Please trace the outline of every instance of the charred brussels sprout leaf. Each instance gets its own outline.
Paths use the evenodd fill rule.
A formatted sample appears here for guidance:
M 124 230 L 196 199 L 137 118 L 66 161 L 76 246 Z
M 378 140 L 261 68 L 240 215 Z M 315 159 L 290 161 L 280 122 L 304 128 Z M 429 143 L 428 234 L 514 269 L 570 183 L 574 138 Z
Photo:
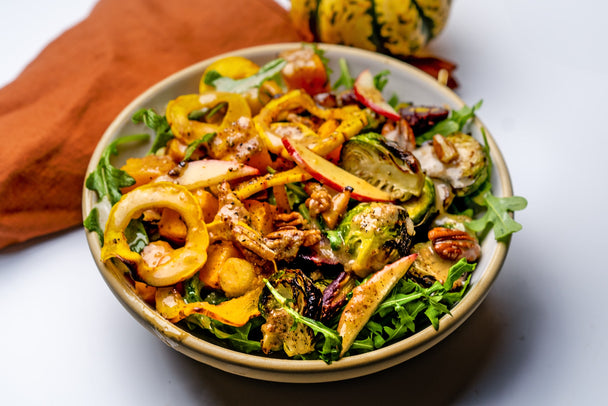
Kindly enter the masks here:
M 306 317 L 317 318 L 319 314 L 320 310 L 321 291 L 314 284 L 312 280 L 305 275 L 301 270 L 295 269 L 288 269 L 277 272 L 271 279 L 270 282 L 280 294 L 288 300 L 296 310 Z M 264 289 L 259 302 L 259 309 L 263 316 L 268 316 L 272 310 L 281 307 L 274 297 L 268 289 Z
M 347 171 L 356 175 L 377 187 L 391 194 L 393 198 L 404 201 L 411 197 L 420 195 L 424 182 L 425 177 L 417 160 L 412 154 L 399 148 L 396 144 L 389 141 L 379 134 L 373 133 L 368 133 L 353 137 L 343 145 L 340 161 L 340 166 Z

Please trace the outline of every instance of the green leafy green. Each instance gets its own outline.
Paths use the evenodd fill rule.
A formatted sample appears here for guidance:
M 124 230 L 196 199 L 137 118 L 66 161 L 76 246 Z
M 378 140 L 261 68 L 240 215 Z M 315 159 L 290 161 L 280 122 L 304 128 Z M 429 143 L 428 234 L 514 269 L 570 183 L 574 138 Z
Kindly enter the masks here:
M 156 153 L 161 148 L 165 146 L 169 140 L 173 138 L 174 136 L 168 123 L 166 117 L 158 114 L 152 109 L 139 109 L 132 117 L 132 122 L 136 124 L 144 123 L 146 126 L 155 131 L 156 135 L 149 152 L 151 154 Z
M 140 253 L 149 242 L 148 235 L 141 220 L 137 219 L 132 219 L 129 223 L 125 230 L 125 237 L 129 244 L 131 251 L 135 252 Z
M 264 279 L 266 286 L 277 301 L 282 307 L 294 320 L 294 327 L 296 323 L 300 323 L 312 329 L 315 334 L 319 334 L 324 338 L 322 346 L 319 353 L 321 359 L 328 363 L 339 359 L 340 352 L 342 347 L 342 339 L 336 331 L 326 326 L 322 323 L 304 316 L 289 306 L 288 300 L 277 291 L 267 279 Z
M 352 89 L 354 85 L 354 79 L 350 73 L 349 68 L 347 62 L 344 58 L 340 58 L 339 61 L 340 75 L 339 77 L 332 87 L 333 90 L 337 89 L 341 86 L 347 89 Z
M 398 95 L 395 93 L 392 95 L 387 102 L 390 106 L 396 109 L 400 102 L 399 99 Z
M 320 59 L 324 67 L 327 74 L 328 75 L 332 74 L 332 70 L 333 69 L 329 68 L 329 60 L 325 55 L 325 50 L 319 48 L 317 43 L 310 44 L 306 43 L 302 45 L 305 46 L 311 46 L 314 52 Z
M 425 141 L 432 139 L 434 135 L 439 134 L 446 136 L 462 130 L 469 120 L 473 118 L 476 111 L 482 106 L 482 100 L 481 100 L 472 107 L 466 105 L 458 110 L 452 110 L 448 118 L 435 124 L 430 130 L 416 137 L 417 144 L 419 145 Z
M 263 321 L 260 317 L 253 319 L 243 326 L 239 327 L 229 326 L 201 314 L 196 313 L 189 315 L 186 319 L 186 324 L 192 331 L 197 327 L 210 332 L 218 339 L 229 342 L 233 349 L 247 353 L 255 352 L 261 350 L 261 344 L 259 339 L 253 339 L 249 338 L 251 332 L 258 330 Z
M 94 207 L 83 221 L 83 225 L 87 231 L 92 232 L 97 232 L 101 246 L 105 245 L 104 244 L 104 232 L 100 224 L 99 219 L 99 213 L 98 208 Z
M 204 82 L 206 84 L 214 87 L 218 91 L 238 93 L 242 93 L 250 89 L 258 87 L 265 81 L 279 74 L 282 69 L 286 65 L 286 61 L 282 58 L 278 58 L 263 65 L 256 74 L 242 79 L 234 79 L 222 76 L 221 74 L 216 71 L 212 70 L 205 75 Z
M 408 279 L 401 279 L 389 296 L 378 308 L 375 313 L 359 335 L 359 339 L 354 342 L 351 351 L 360 352 L 366 352 L 379 348 L 385 344 L 416 332 L 419 328 L 423 328 L 430 323 L 435 329 L 439 329 L 439 321 L 442 316 L 451 313 L 449 309 L 459 301 L 467 290 L 470 276 L 462 288 L 456 291 L 452 289 L 454 282 L 467 273 L 472 273 L 476 265 L 467 263 L 466 259 L 462 259 L 452 266 L 446 280 L 443 284 L 436 282 L 429 288 L 425 288 Z M 421 315 L 425 316 L 426 323 L 420 320 Z
M 119 138 L 110 143 L 102 153 L 100 160 L 95 170 L 90 173 L 85 182 L 87 188 L 96 192 L 100 200 L 107 196 L 112 206 L 119 201 L 122 195 L 121 188 L 131 186 L 135 183 L 135 179 L 131 177 L 128 173 L 112 165 L 111 160 L 111 155 L 117 155 L 119 145 L 134 142 L 139 142 L 146 141 L 150 138 L 148 134 L 137 134 Z
M 384 70 L 374 75 L 373 79 L 374 85 L 379 91 L 383 91 L 383 90 L 388 83 L 388 76 L 390 75 L 390 71 L 388 70 Z
M 205 134 L 202 138 L 196 140 L 189 144 L 185 152 L 184 156 L 183 161 L 188 161 L 191 157 L 194 152 L 202 145 L 209 143 L 215 137 L 217 133 L 213 132 L 214 133 L 209 133 Z
M 521 196 L 498 197 L 494 196 L 490 191 L 486 191 L 482 196 L 483 200 L 479 202 L 487 208 L 482 217 L 473 220 L 466 224 L 468 229 L 477 232 L 482 232 L 490 227 L 493 229 L 496 240 L 502 240 L 509 236 L 509 235 L 522 229 L 522 225 L 515 221 L 511 215 L 514 211 L 521 210 L 527 207 L 527 200 Z
M 260 340 L 250 338 L 250 333 L 258 330 L 263 321 L 261 318 L 252 319 L 248 323 L 241 327 L 235 327 L 224 324 L 209 317 L 201 314 L 196 313 L 188 316 L 185 321 L 187 327 L 192 330 L 200 328 L 211 333 L 218 339 L 229 342 L 232 347 L 243 352 L 249 353 L 261 350 Z M 197 274 L 184 282 L 184 294 L 183 298 L 186 303 L 194 303 L 204 301 L 200 295 L 204 285 Z

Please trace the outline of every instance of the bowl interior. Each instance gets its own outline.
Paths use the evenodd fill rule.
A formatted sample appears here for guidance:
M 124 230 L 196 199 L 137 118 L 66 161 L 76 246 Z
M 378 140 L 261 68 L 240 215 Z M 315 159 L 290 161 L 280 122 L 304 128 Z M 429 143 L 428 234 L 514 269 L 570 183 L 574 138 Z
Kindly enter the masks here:
M 125 308 L 143 325 L 169 346 L 199 361 L 231 373 L 265 380 L 285 382 L 321 382 L 345 379 L 369 374 L 400 363 L 428 349 L 446 337 L 468 318 L 486 296 L 502 265 L 508 249 L 508 242 L 496 242 L 491 232 L 482 242 L 482 257 L 473 275 L 469 291 L 452 312 L 441 319 L 439 331 L 429 327 L 408 338 L 373 352 L 348 357 L 328 365 L 322 361 L 311 361 L 276 359 L 236 352 L 200 338 L 168 322 L 136 295 L 120 271 L 100 262 L 100 246 L 97 234 L 87 233 L 88 244 L 95 262 L 106 283 Z M 334 82 L 339 74 L 338 60 L 343 57 L 347 62 L 351 73 L 355 75 L 365 69 L 370 69 L 374 74 L 386 69 L 390 71 L 388 90 L 396 92 L 400 100 L 430 105 L 446 105 L 452 108 L 460 108 L 465 104 L 456 94 L 423 72 L 392 58 L 362 50 L 335 45 L 320 45 L 329 61 Z M 117 137 L 143 132 L 143 126 L 131 123 L 131 115 L 141 108 L 152 108 L 162 115 L 168 101 L 182 94 L 196 93 L 201 75 L 208 65 L 226 54 L 198 63 L 171 76 L 147 90 L 121 112 L 105 132 L 91 158 L 87 174 L 94 170 L 105 147 Z M 512 196 L 512 190 L 509 175 L 503 158 L 491 134 L 485 129 L 493 165 L 492 182 L 496 196 Z M 255 47 L 229 53 L 246 57 L 261 65 L 275 58 L 281 50 L 297 48 L 299 44 L 288 43 Z M 133 145 L 121 149 L 114 163 L 119 167 L 129 156 L 144 156 L 150 145 Z M 83 216 L 86 217 L 97 201 L 96 193 L 83 188 Z M 483 124 L 476 118 L 471 133 L 479 140 L 483 140 L 481 130 Z

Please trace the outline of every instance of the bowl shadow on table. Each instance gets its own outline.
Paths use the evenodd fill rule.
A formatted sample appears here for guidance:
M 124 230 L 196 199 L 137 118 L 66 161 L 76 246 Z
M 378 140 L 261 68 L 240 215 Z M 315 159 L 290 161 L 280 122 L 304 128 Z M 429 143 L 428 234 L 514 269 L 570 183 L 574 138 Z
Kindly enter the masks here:
M 257 405 L 278 404 L 287 401 L 293 405 L 304 404 L 308 405 L 322 402 L 326 404 L 373 404 L 377 402 L 406 401 L 410 404 L 441 405 L 453 403 L 467 394 L 477 390 L 475 385 L 489 365 L 496 361 L 510 344 L 506 342 L 507 326 L 513 323 L 503 317 L 515 317 L 498 310 L 507 305 L 490 294 L 474 314 L 456 331 L 430 350 L 408 361 L 383 371 L 367 376 L 343 381 L 315 384 L 280 384 L 235 376 L 198 363 L 184 356 L 167 357 L 167 361 L 186 387 L 190 387 L 193 400 L 211 396 L 215 399 L 214 404 L 240 404 Z M 500 378 L 508 388 L 509 375 L 515 377 L 528 354 L 525 349 L 530 348 L 530 343 L 519 349 L 517 359 L 510 359 L 508 367 L 500 369 L 507 375 Z

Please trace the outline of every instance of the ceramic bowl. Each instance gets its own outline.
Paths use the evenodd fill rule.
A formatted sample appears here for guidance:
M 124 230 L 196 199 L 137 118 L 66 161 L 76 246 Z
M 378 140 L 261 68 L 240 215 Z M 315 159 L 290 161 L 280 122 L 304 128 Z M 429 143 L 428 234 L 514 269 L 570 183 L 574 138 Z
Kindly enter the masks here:
M 508 250 L 508 242 L 496 242 L 491 232 L 482 242 L 482 257 L 474 273 L 469 291 L 450 313 L 440 320 L 440 330 L 429 327 L 396 343 L 368 353 L 347 357 L 328 365 L 321 360 L 309 361 L 271 358 L 237 352 L 201 338 L 167 321 L 135 294 L 127 280 L 120 273 L 100 262 L 100 244 L 96 233 L 87 233 L 88 243 L 95 262 L 109 288 L 126 309 L 144 326 L 170 347 L 200 362 L 234 374 L 263 380 L 283 382 L 323 382 L 341 380 L 370 374 L 403 362 L 429 349 L 449 335 L 471 315 L 485 298 L 500 270 Z M 367 68 L 376 73 L 386 69 L 391 70 L 389 85 L 391 89 L 396 89 L 402 101 L 413 101 L 418 104 L 447 105 L 453 108 L 461 108 L 464 103 L 455 93 L 428 75 L 395 59 L 363 50 L 334 45 L 322 45 L 335 76 L 339 73 L 338 60 L 344 57 L 354 75 Z M 215 60 L 228 55 L 224 54 L 196 64 L 176 73 L 155 85 L 138 97 L 119 114 L 106 131 L 93 154 L 88 169 L 89 173 L 95 168 L 103 150 L 115 137 L 142 132 L 142 127 L 133 125 L 130 119 L 134 112 L 141 108 L 153 108 L 163 113 L 167 102 L 179 95 L 197 92 L 199 80 L 206 67 Z M 490 132 L 485 129 L 493 164 L 492 182 L 496 196 L 512 196 L 512 190 L 509 174 L 503 158 Z M 281 50 L 297 48 L 300 44 L 276 44 L 250 48 L 229 53 L 246 57 L 260 65 L 277 57 Z M 83 216 L 87 215 L 97 200 L 96 194 L 84 188 L 83 195 Z M 117 159 L 119 164 L 129 156 L 144 154 L 148 146 L 139 150 L 124 151 Z M 480 140 L 482 124 L 477 118 L 471 133 Z

